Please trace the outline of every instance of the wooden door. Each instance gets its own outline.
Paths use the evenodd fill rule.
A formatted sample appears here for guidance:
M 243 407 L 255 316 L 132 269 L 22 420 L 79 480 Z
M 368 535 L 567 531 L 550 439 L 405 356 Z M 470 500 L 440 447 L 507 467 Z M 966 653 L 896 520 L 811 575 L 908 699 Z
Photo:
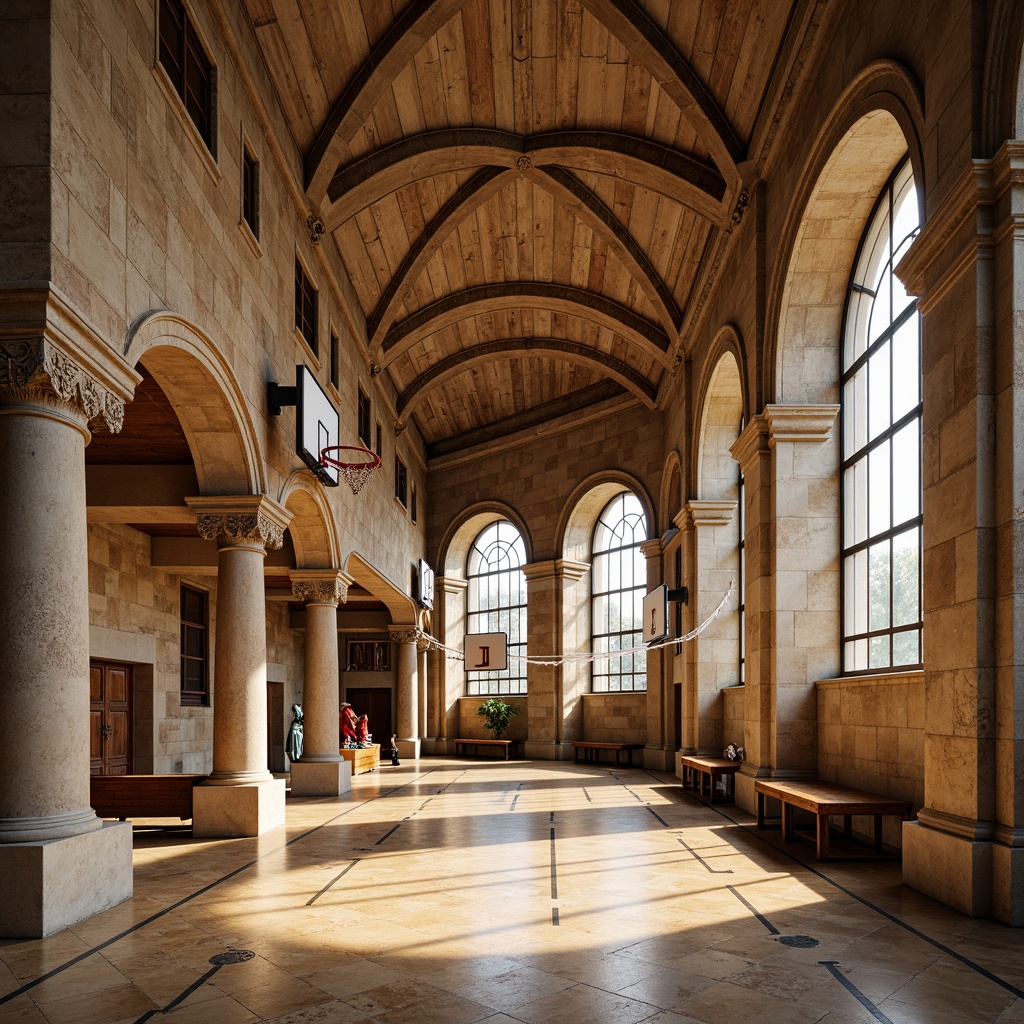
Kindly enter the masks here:
M 285 769 L 284 687 L 282 682 L 268 682 L 267 700 L 268 744 L 268 769 L 273 773 L 283 773 Z
M 90 664 L 90 716 L 91 774 L 96 775 L 123 775 L 132 773 L 132 670 L 130 665 L 92 660 Z
M 368 718 L 368 727 L 374 742 L 386 749 L 390 747 L 390 738 L 394 730 L 392 722 L 392 692 L 390 688 L 376 687 L 365 687 L 359 688 L 347 687 L 345 699 L 351 704 L 356 715 L 366 714 Z

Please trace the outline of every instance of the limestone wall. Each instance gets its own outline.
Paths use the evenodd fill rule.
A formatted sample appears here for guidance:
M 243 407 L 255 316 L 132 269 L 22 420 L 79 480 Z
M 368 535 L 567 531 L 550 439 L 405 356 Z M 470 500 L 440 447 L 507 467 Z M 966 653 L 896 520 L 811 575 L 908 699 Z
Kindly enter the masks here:
M 723 707 L 723 732 L 724 744 L 731 743 L 737 746 L 743 746 L 745 711 L 745 687 L 741 685 L 728 687 L 722 691 Z
M 626 693 L 592 693 L 583 695 L 583 739 L 600 742 L 643 743 L 647 741 L 646 692 L 630 692 Z
M 491 738 L 492 734 L 487 730 L 483 718 L 478 715 L 478 709 L 488 697 L 463 697 L 458 699 L 458 732 L 456 738 Z M 502 738 L 525 741 L 528 737 L 527 697 L 506 696 L 501 698 L 507 703 L 520 709 L 519 714 L 512 719 Z
M 820 779 L 895 798 L 911 800 L 916 813 L 924 799 L 925 688 L 923 671 L 876 676 L 826 680 L 817 682 L 818 774 Z M 896 818 L 883 818 L 884 843 L 896 847 L 901 846 L 901 826 Z M 861 822 L 865 838 L 870 835 L 870 827 Z

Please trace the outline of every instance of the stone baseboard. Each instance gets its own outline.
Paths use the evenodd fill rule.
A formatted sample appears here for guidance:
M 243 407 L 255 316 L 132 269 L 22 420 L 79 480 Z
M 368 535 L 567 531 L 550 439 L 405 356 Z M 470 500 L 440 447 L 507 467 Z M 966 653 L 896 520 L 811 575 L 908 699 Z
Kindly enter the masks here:
M 193 789 L 193 835 L 197 838 L 241 838 L 261 835 L 285 823 L 285 801 L 286 783 L 282 778 L 235 786 L 198 785 Z
M 903 823 L 902 867 L 903 883 L 971 917 L 991 916 L 993 910 L 992 903 L 993 843 L 958 836 L 928 827 L 917 820 Z

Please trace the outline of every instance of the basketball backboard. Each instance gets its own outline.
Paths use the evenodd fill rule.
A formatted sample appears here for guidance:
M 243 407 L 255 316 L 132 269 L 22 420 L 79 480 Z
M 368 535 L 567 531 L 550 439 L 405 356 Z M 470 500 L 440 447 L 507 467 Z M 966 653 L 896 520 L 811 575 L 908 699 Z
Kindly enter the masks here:
M 668 628 L 667 610 L 668 592 L 667 587 L 663 584 L 646 595 L 643 602 L 643 642 L 648 643 L 664 639 L 668 636 Z
M 302 363 L 296 366 L 296 449 L 299 456 L 326 486 L 337 486 L 339 482 L 338 468 L 321 465 L 321 454 L 324 448 L 339 445 L 339 413 L 320 385 L 312 371 Z

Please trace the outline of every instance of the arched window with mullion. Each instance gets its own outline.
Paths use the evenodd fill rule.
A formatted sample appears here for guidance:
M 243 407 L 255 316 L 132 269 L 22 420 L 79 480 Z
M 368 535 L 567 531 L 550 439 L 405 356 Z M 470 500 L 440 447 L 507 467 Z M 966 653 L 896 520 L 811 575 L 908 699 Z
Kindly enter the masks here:
M 642 620 L 643 600 L 647 590 L 646 561 L 639 547 L 647 537 L 646 519 L 639 499 L 629 491 L 621 493 L 608 504 L 599 517 L 594 532 L 591 573 L 592 587 L 592 649 L 594 654 L 610 654 L 614 656 L 595 658 L 592 671 L 592 689 L 596 692 L 646 690 L 646 653 L 642 651 L 618 655 L 613 653 L 643 646 Z
M 522 567 L 526 560 L 523 539 L 514 525 L 507 520 L 498 520 L 482 530 L 471 546 L 467 561 L 467 633 L 506 633 L 507 639 L 508 667 L 499 671 L 467 671 L 467 691 L 469 695 L 520 695 L 526 693 L 526 664 L 513 655 L 525 656 L 527 635 L 526 582 Z
M 858 253 L 847 298 L 842 349 L 842 396 L 843 672 L 852 673 L 918 667 L 923 663 L 921 581 L 922 519 L 921 446 L 922 389 L 920 316 L 893 270 L 920 230 L 918 200 L 910 163 L 906 158 L 889 179 L 871 216 Z

